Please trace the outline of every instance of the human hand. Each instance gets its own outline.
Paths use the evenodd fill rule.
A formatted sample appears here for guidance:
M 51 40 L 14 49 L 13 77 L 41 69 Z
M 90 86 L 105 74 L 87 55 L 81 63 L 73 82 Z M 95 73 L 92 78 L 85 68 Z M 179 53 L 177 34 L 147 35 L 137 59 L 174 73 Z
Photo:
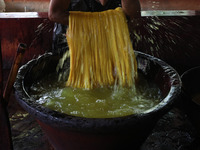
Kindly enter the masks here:
M 139 0 L 121 0 L 122 8 L 126 15 L 130 17 L 130 19 L 137 18 L 141 16 L 141 8 Z
M 68 21 L 69 12 L 67 10 L 69 6 L 71 0 L 51 0 L 49 5 L 48 18 L 52 21 L 63 24 L 63 25 L 67 25 L 69 20 Z

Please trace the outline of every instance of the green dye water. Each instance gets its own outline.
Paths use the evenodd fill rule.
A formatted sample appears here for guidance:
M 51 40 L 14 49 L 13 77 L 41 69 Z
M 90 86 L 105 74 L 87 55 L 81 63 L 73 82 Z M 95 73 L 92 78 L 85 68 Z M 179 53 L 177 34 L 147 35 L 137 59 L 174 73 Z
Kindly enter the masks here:
M 79 89 L 75 89 L 70 87 L 66 87 L 61 83 L 55 83 L 48 79 L 45 79 L 35 84 L 31 87 L 31 91 L 30 93 L 33 98 L 36 99 L 36 102 L 44 106 L 57 111 L 71 115 L 89 118 L 103 118 L 120 117 L 143 112 L 153 107 L 159 103 L 161 98 L 160 90 L 153 83 L 146 80 L 140 75 L 140 79 L 136 87 L 136 90 L 130 88 L 120 87 L 110 87 L 96 88 L 91 90 Z

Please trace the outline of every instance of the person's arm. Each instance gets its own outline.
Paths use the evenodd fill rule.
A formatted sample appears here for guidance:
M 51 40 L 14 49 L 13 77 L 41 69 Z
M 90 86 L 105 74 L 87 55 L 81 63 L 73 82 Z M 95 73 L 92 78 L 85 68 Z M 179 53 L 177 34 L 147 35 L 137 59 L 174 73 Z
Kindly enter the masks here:
M 126 15 L 130 17 L 130 19 L 137 18 L 141 16 L 141 8 L 139 0 L 121 0 L 122 6 L 122 8 Z
M 49 5 L 48 16 L 49 19 L 54 22 L 60 23 L 64 25 L 67 25 L 69 20 L 68 21 L 69 17 L 69 12 L 67 10 L 69 6 L 70 2 L 70 0 L 51 0 Z

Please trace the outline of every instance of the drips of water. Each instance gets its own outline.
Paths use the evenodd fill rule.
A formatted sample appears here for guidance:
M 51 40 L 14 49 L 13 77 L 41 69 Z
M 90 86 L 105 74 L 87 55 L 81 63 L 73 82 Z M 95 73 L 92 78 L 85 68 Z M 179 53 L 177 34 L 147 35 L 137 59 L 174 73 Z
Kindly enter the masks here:
M 160 4 L 159 0 L 152 0 L 154 1 L 149 0 L 147 4 L 147 5 L 149 8 L 147 9 L 153 10 L 157 10 L 159 8 L 159 4 Z
M 190 24 L 191 18 L 185 17 L 164 17 L 166 18 L 160 17 L 148 17 L 144 18 L 141 18 L 133 20 L 129 25 L 131 34 L 131 38 L 133 42 L 134 48 L 136 50 L 142 51 L 144 52 L 160 58 L 164 60 L 170 55 L 171 59 L 175 59 L 181 55 L 182 54 L 186 55 L 186 56 L 190 57 L 193 52 L 193 49 L 198 49 L 199 45 L 199 43 L 200 35 L 198 34 L 190 34 L 191 32 L 194 28 L 195 27 Z M 48 30 L 48 25 L 46 25 L 42 23 L 38 27 L 37 31 L 36 32 L 36 36 L 33 41 L 30 47 L 34 44 L 38 42 L 37 41 L 40 37 L 42 32 L 51 32 L 52 28 Z M 40 101 L 41 103 L 44 101 L 48 102 L 49 94 L 43 97 L 44 99 Z M 97 99 L 96 102 L 99 103 L 104 102 L 100 99 Z M 187 46 L 188 47 L 189 51 L 182 51 L 184 48 L 185 50 Z M 60 95 L 61 91 L 57 92 L 59 93 L 53 93 L 59 95 Z M 75 110 L 74 114 L 78 114 L 77 110 L 76 112 Z M 57 104 L 59 108 L 59 106 L 61 104 Z M 78 100 L 76 96 L 75 98 L 77 100 Z M 198 25 L 198 21 L 197 24 L 195 25 Z
M 169 59 L 174 60 L 181 57 L 191 58 L 195 52 L 195 51 L 199 49 L 200 45 L 199 38 L 200 40 L 200 29 L 199 27 L 200 21 L 193 17 L 163 17 L 154 16 L 150 17 L 143 17 L 133 20 L 129 22 L 129 29 L 134 49 L 140 51 L 147 53 L 156 57 L 160 58 L 165 61 Z M 45 19 L 38 27 L 35 32 L 35 36 L 33 40 L 30 45 L 30 47 L 37 45 L 43 36 L 48 32 L 52 32 L 53 28 L 49 20 Z M 154 7 L 155 13 L 160 4 L 159 1 L 153 0 L 154 1 L 149 0 L 149 6 Z M 63 38 L 66 41 L 65 35 Z
M 191 58 L 196 52 L 199 49 L 200 45 L 199 41 L 200 37 L 200 28 L 196 27 L 200 24 L 200 20 L 195 20 L 195 18 L 189 17 L 161 17 L 155 16 L 153 17 L 143 17 L 138 19 L 132 20 L 129 24 L 129 28 L 134 49 L 140 51 L 147 53 L 156 57 L 160 58 L 165 61 L 166 60 L 177 60 L 177 58 Z
M 30 48 L 35 45 L 37 45 L 43 36 L 47 33 L 52 32 L 53 29 L 51 24 L 52 24 L 48 19 L 44 19 L 42 23 L 38 25 L 37 29 L 35 31 L 35 35 L 29 47 Z

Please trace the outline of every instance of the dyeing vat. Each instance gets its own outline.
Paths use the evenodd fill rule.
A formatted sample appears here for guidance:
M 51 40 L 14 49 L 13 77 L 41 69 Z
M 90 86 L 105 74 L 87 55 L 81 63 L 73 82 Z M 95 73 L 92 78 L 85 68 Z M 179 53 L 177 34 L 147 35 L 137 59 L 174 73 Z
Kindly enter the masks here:
M 29 96 L 29 90 L 31 85 L 48 75 L 56 72 L 56 67 L 60 57 L 47 53 L 36 59 L 30 61 L 19 69 L 19 70 L 15 84 L 15 95 L 17 100 L 25 110 L 35 117 L 37 121 L 47 136 L 54 148 L 59 150 L 66 149 L 92 149 L 109 149 L 136 148 L 144 141 L 160 117 L 166 113 L 173 105 L 178 98 L 181 91 L 181 87 L 182 83 L 178 74 L 173 68 L 161 60 L 146 54 L 140 52 L 136 52 L 135 51 L 138 63 L 138 70 L 144 75 L 146 79 L 154 81 L 161 91 L 162 96 L 162 100 L 159 104 L 143 113 L 130 115 L 129 116 L 110 118 L 89 118 L 77 117 L 61 113 L 47 108 L 39 104 Z

